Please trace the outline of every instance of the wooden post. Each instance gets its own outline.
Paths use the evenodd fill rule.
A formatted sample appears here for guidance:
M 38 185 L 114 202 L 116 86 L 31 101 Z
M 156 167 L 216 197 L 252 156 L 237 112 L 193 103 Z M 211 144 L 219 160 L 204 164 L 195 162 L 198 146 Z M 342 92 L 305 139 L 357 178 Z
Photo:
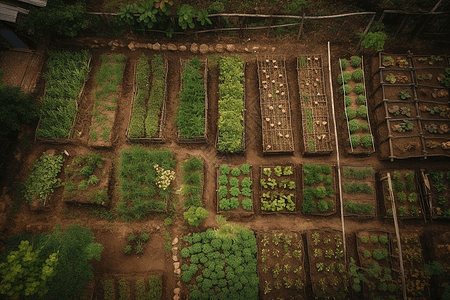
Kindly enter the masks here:
M 393 37 L 396 37 L 403 29 L 406 22 L 408 18 L 408 15 L 405 15 L 403 18 L 403 19 L 400 25 L 395 33 Z
M 370 28 L 370 27 L 374 20 L 376 15 L 374 14 L 366 27 L 358 44 L 357 49 L 359 50 L 362 42 L 364 38 L 364 37 L 367 33 Z
M 240 17 L 238 18 L 239 26 L 239 37 L 242 38 L 243 38 L 243 31 L 242 29 L 243 25 L 242 18 Z
M 303 29 L 304 23 L 305 13 L 303 13 L 301 21 L 301 23 L 297 37 L 297 40 L 299 40 L 301 36 Z
M 270 31 L 273 19 L 272 16 L 269 18 L 269 24 L 267 30 L 266 37 L 269 37 L 270 35 Z
M 386 14 L 384 10 L 379 20 L 378 19 L 378 23 L 381 23 L 383 20 Z
M 419 29 L 414 36 L 413 39 L 417 38 L 421 33 L 425 27 L 430 21 L 432 18 L 432 17 L 431 16 L 427 16 L 425 20 Z M 435 12 L 439 5 L 441 4 L 442 0 L 440 0 L 433 8 L 431 11 L 431 13 Z M 434 20 L 436 17 L 433 18 Z
M 218 23 L 217 30 L 218 40 L 220 40 L 221 34 L 221 29 L 220 31 L 221 27 L 221 16 L 218 16 Z

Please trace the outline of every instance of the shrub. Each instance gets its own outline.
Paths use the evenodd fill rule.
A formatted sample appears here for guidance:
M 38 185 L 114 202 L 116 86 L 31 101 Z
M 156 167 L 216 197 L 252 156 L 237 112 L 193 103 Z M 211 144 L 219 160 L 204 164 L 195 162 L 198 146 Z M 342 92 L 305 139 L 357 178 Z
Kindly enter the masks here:
M 230 204 L 230 200 L 228 199 L 222 199 L 221 201 L 220 199 L 219 205 L 220 209 L 224 210 L 225 211 L 230 210 L 231 208 Z
M 357 115 L 362 118 L 366 118 L 367 116 L 367 109 L 365 105 L 361 105 L 357 110 Z
M 242 205 L 245 210 L 252 210 L 252 203 L 251 199 L 245 198 L 247 199 L 243 199 L 242 201 Z
M 364 85 L 363 83 L 359 83 L 357 84 L 356 84 L 353 90 L 355 90 L 353 91 L 359 95 L 360 95 L 364 94 Z
M 242 165 L 240 169 L 241 171 L 244 175 L 248 175 L 250 171 L 250 165 L 246 163 Z
M 350 142 L 352 146 L 353 148 L 354 146 L 354 148 L 360 145 L 360 136 L 355 134 L 353 136 L 352 134 L 350 138 Z
M 362 61 L 360 57 L 358 56 L 352 56 L 350 62 L 351 66 L 355 68 L 360 66 L 361 65 L 361 61 Z
M 403 192 L 398 192 L 397 195 L 397 200 L 400 202 L 405 202 L 407 198 L 406 194 Z
M 351 88 L 350 85 L 346 84 L 342 85 L 344 86 L 340 86 L 338 91 L 340 95 L 344 94 L 344 90 L 346 95 L 347 95 L 351 92 Z
M 346 84 L 352 79 L 352 75 L 348 72 L 343 72 L 343 74 L 339 74 L 337 80 L 339 84 L 339 85 Z
M 364 95 L 358 95 L 356 101 L 357 104 L 362 105 L 366 105 L 366 99 Z
M 220 168 L 220 173 L 223 175 L 229 175 L 230 171 L 230 169 L 228 165 L 222 165 Z
M 348 123 L 350 133 L 354 133 L 359 130 L 359 121 L 356 119 L 352 119 L 354 120 L 350 120 Z
M 232 196 L 237 197 L 240 193 L 239 188 L 235 187 L 230 188 L 230 191 L 229 191 Z
M 370 236 L 370 241 L 371 239 L 372 243 L 378 243 L 378 237 L 376 236 Z
M 348 120 L 351 120 L 355 118 L 357 114 L 356 110 L 350 107 L 347 107 L 346 110 Z M 344 114 L 344 118 L 345 120 L 345 116 Z
M 227 197 L 228 193 L 228 190 L 226 186 L 220 186 L 218 190 L 218 193 L 219 199 L 223 199 Z
M 189 221 L 187 222 L 192 226 L 196 226 L 200 225 L 201 222 L 208 217 L 209 213 L 207 210 L 202 207 L 191 207 L 187 210 L 189 211 L 184 212 L 184 218 Z
M 232 187 L 239 187 L 239 182 L 237 178 L 235 177 L 231 177 L 233 178 L 230 178 L 229 182 Z
M 241 172 L 239 168 L 236 167 L 232 169 L 231 174 L 236 177 L 237 177 L 239 176 Z
M 373 252 L 373 256 L 376 260 L 380 260 L 385 259 L 388 257 L 388 252 L 386 248 L 383 248 L 379 249 L 375 249 Z
M 362 69 L 357 69 L 353 71 L 351 75 L 351 79 L 356 82 L 361 82 L 363 78 L 363 73 Z
M 232 197 L 230 200 L 230 205 L 231 209 L 237 209 L 239 205 L 239 201 L 236 197 Z
M 384 32 L 380 31 L 376 32 L 369 32 L 365 35 L 363 40 L 361 43 L 361 47 L 366 48 L 371 48 L 377 51 L 383 50 L 383 49 L 387 36 Z
M 341 59 L 341 66 L 343 70 L 348 66 L 348 62 L 347 59 Z
M 346 107 L 350 106 L 353 102 L 352 98 L 349 96 L 345 96 L 345 105 Z
M 368 250 L 364 250 L 363 255 L 365 258 L 370 258 L 372 256 L 370 251 Z
M 222 175 L 220 176 L 218 181 L 219 185 L 224 185 L 224 186 L 228 184 L 228 180 L 226 175 Z
M 318 201 L 317 206 L 319 210 L 319 211 L 324 212 L 328 210 L 328 205 L 327 201 L 326 201 L 322 199 Z
M 388 239 L 386 235 L 380 235 L 378 238 L 379 242 L 384 245 L 386 245 L 388 243 Z
M 314 212 L 316 208 L 316 204 L 313 200 L 305 199 L 304 200 L 302 205 L 303 207 L 303 213 L 308 214 Z
M 367 148 L 372 147 L 373 142 L 372 140 L 372 136 L 370 134 L 366 134 L 361 137 L 361 143 Z
M 368 241 L 366 236 L 362 236 L 360 239 L 362 243 L 367 243 L 367 241 Z

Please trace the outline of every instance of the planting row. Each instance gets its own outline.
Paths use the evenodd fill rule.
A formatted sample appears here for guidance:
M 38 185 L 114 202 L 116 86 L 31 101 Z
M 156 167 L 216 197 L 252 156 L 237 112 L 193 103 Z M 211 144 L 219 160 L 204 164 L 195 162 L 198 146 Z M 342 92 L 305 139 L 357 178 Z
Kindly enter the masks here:
M 96 295 L 97 299 L 112 300 L 118 299 L 123 300 L 131 299 L 133 294 L 135 300 L 144 300 L 149 299 L 156 300 L 163 299 L 163 279 L 162 275 L 150 275 L 148 279 L 144 279 L 144 278 L 136 280 L 133 285 L 132 283 L 133 281 L 123 277 L 118 280 L 112 279 L 106 279 L 101 281 L 102 295 Z M 117 290 L 118 296 L 116 293 Z

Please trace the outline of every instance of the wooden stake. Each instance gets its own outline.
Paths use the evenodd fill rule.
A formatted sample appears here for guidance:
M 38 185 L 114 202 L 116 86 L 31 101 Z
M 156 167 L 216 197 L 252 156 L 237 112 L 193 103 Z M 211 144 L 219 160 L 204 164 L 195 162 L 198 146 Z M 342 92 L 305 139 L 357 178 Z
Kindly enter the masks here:
M 408 19 L 408 15 L 405 15 L 403 18 L 403 19 L 400 25 L 394 35 L 395 38 L 403 29 L 407 19 Z
M 358 44 L 357 49 L 358 50 L 359 50 L 362 42 L 364 38 L 364 37 L 367 33 L 370 28 L 370 27 L 374 20 L 376 15 L 373 15 L 371 19 L 366 27 Z
M 269 24 L 267 30 L 266 37 L 269 37 L 270 35 L 270 31 L 273 19 L 272 16 L 269 18 Z
M 301 36 L 303 29 L 304 21 L 305 17 L 305 13 L 303 13 L 301 21 L 301 23 L 297 37 L 297 40 L 299 40 Z

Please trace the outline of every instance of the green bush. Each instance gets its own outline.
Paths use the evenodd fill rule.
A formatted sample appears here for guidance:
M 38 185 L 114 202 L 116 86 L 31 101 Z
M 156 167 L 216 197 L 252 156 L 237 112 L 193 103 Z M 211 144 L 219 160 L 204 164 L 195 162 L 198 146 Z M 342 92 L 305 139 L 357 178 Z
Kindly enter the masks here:
M 368 131 L 369 127 L 368 122 L 364 120 L 360 122 L 360 129 L 363 131 Z
M 242 205 L 245 210 L 252 210 L 252 200 L 247 198 L 242 200 Z
M 352 75 L 348 72 L 343 72 L 343 73 L 338 75 L 337 82 L 338 80 L 339 85 L 346 84 L 352 79 Z
M 388 252 L 386 248 L 383 248 L 379 249 L 375 249 L 373 252 L 373 256 L 376 260 L 380 260 L 385 259 L 388 257 Z
M 340 86 L 338 91 L 340 95 L 344 94 L 344 90 L 345 91 L 345 95 L 348 95 L 351 91 L 352 90 L 350 85 L 346 84 L 345 83 L 342 87 L 342 85 Z
M 322 199 L 317 202 L 317 206 L 319 210 L 319 211 L 323 212 L 327 211 L 329 207 L 328 206 L 328 202 Z
M 346 107 L 350 106 L 353 102 L 352 98 L 349 96 L 345 96 L 345 105 Z
M 244 188 L 248 188 L 250 189 L 252 185 L 252 180 L 251 182 L 250 178 L 247 177 L 245 178 L 241 181 L 241 187 Z
M 368 250 L 364 250 L 363 252 L 363 256 L 366 258 L 370 258 L 372 255 L 370 251 Z
M 248 175 L 250 172 L 250 165 L 246 163 L 242 165 L 240 169 L 241 171 L 244 175 Z
M 187 210 L 189 211 L 184 212 L 184 219 L 188 220 L 188 223 L 192 226 L 196 226 L 200 225 L 201 222 L 208 217 L 209 213 L 207 210 L 202 207 L 191 207 Z
M 239 168 L 236 167 L 232 169 L 231 174 L 236 177 L 238 177 L 240 175 L 241 171 Z
M 303 207 L 303 213 L 308 214 L 309 214 L 315 211 L 316 207 L 316 203 L 312 200 L 306 199 L 305 198 L 302 205 Z
M 379 51 L 383 50 L 383 49 L 387 36 L 384 32 L 380 31 L 376 32 L 369 32 L 365 35 L 363 40 L 361 44 L 361 47 L 366 48 L 370 48 Z
M 222 175 L 218 177 L 220 178 L 219 179 L 218 181 L 219 185 L 223 185 L 224 186 L 228 184 L 228 180 L 226 175 Z
M 202 171 L 203 169 L 203 163 L 201 159 L 197 157 L 192 157 L 186 161 L 183 162 L 182 166 L 183 172 L 196 171 Z
M 228 193 L 228 188 L 225 186 L 220 186 L 218 190 L 218 193 L 219 199 L 223 199 L 227 197 Z
M 348 60 L 344 58 L 345 59 L 341 59 L 341 66 L 344 71 L 345 67 L 346 69 L 348 65 Z
M 358 85 L 357 83 L 353 89 L 353 91 L 359 95 L 365 94 L 364 93 L 364 84 L 362 83 L 358 83 Z
M 223 165 L 220 167 L 220 171 L 221 175 L 229 175 L 230 171 L 230 169 L 228 165 Z
M 359 120 L 355 119 L 351 120 L 348 123 L 350 133 L 354 133 L 359 130 Z
M 362 69 L 357 69 L 353 71 L 351 75 L 351 79 L 356 82 L 361 82 L 363 78 L 363 73 Z
M 365 105 L 361 105 L 357 110 L 356 112 L 358 117 L 365 118 L 367 117 L 367 109 Z
M 353 135 L 351 135 L 350 140 L 350 144 L 351 142 L 352 147 L 356 148 L 357 147 L 360 145 L 360 136 L 355 134 Z
M 360 204 L 352 201 L 348 201 L 344 203 L 344 208 L 348 211 L 352 213 L 358 214 L 373 215 L 375 210 L 373 205 L 369 204 Z
M 219 205 L 220 209 L 226 211 L 231 209 L 230 199 L 222 199 L 221 201 L 220 199 Z
M 346 110 L 348 120 L 351 120 L 355 118 L 357 114 L 356 110 L 350 107 L 347 107 Z M 346 118 L 344 113 L 344 119 Z
M 386 235 L 380 235 L 378 238 L 379 242 L 384 245 L 386 245 L 388 243 L 388 239 Z
M 326 188 L 322 186 L 320 186 L 316 188 L 315 192 L 315 196 L 318 198 L 323 198 L 327 195 L 326 190 Z
M 403 192 L 398 192 L 397 195 L 397 201 L 400 202 L 405 202 L 407 198 L 406 194 Z
M 418 197 L 417 193 L 411 193 L 408 197 L 408 201 L 411 202 L 415 202 L 417 201 Z
M 355 68 L 360 66 L 361 64 L 362 59 L 358 56 L 352 56 L 350 62 L 351 66 Z
M 232 187 L 239 187 L 239 182 L 237 178 L 235 177 L 231 177 L 233 178 L 230 178 L 229 182 Z
M 358 95 L 356 101 L 357 104 L 360 105 L 366 105 L 366 99 L 364 95 Z
M 377 236 L 371 235 L 370 238 L 371 242 L 375 244 L 378 243 L 378 237 Z
M 229 191 L 231 195 L 235 197 L 239 196 L 240 192 L 239 188 L 235 187 L 231 187 Z
M 373 142 L 372 140 L 372 136 L 370 134 L 366 134 L 361 137 L 361 143 L 367 148 L 372 147 Z
M 368 241 L 366 236 L 362 236 L 360 239 L 362 243 L 367 243 L 367 241 Z

